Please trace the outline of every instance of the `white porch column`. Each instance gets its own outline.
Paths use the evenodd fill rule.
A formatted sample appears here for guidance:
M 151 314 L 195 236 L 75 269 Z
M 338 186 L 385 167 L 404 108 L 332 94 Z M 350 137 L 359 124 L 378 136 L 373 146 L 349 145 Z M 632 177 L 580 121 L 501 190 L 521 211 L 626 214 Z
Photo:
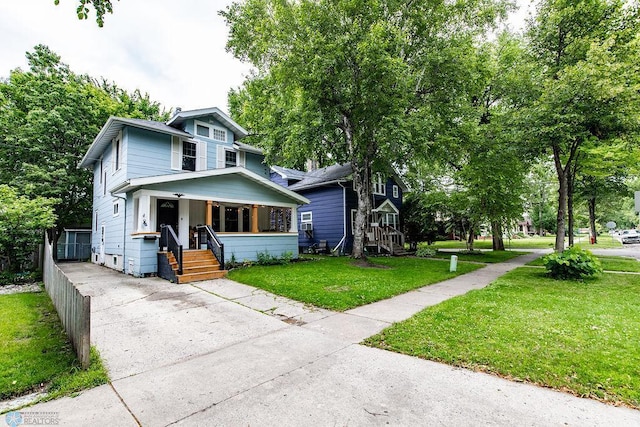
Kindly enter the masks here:
M 150 224 L 151 220 L 150 216 L 151 206 L 151 199 L 149 195 L 142 195 L 137 199 L 139 200 L 138 205 L 137 231 L 138 232 L 151 232 Z
M 297 211 L 297 207 L 292 207 L 291 210 L 291 226 L 289 230 L 289 232 L 296 233 L 298 233 L 298 222 Z
M 180 241 L 184 248 L 189 248 L 189 232 L 190 206 L 189 200 L 178 199 L 179 209 L 179 222 L 178 237 Z

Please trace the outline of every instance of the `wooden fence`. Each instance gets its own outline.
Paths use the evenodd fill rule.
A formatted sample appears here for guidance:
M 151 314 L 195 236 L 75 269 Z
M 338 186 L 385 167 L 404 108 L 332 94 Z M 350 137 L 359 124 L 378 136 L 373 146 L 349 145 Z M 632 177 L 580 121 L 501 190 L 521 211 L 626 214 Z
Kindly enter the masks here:
M 90 361 L 90 312 L 91 300 L 90 296 L 81 293 L 54 262 L 52 254 L 52 247 L 47 241 L 45 236 L 43 268 L 43 277 L 45 288 L 51 299 L 56 309 L 60 319 L 83 368 L 88 368 Z

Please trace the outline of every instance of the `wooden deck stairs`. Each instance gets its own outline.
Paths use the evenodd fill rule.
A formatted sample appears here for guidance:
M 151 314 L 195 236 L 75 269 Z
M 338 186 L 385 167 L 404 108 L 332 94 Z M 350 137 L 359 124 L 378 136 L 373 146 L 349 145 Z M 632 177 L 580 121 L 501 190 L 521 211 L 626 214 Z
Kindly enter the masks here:
M 211 251 L 206 250 L 185 250 L 183 253 L 183 274 L 178 275 L 178 264 L 174 256 L 171 252 L 167 252 L 168 261 L 175 274 L 179 284 L 214 279 L 223 277 L 227 274 L 228 270 L 221 270 L 219 263 Z

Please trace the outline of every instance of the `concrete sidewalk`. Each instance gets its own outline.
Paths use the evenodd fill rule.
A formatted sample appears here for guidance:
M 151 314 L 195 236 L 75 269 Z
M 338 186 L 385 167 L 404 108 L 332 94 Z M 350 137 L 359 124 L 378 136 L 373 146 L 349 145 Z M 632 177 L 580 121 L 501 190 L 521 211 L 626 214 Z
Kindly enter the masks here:
M 142 425 L 146 426 L 185 425 L 440 425 L 640 425 L 640 411 L 618 408 L 571 395 L 355 344 L 391 324 L 443 299 L 485 286 L 496 277 L 535 256 L 527 255 L 510 262 L 488 266 L 467 275 L 343 313 L 315 309 L 227 280 L 206 281 L 193 286 L 172 284 L 157 278 L 138 279 L 89 264 L 65 264 L 64 271 L 93 297 L 92 340 L 100 350 L 111 375 L 112 383 L 81 393 L 78 397 L 61 399 L 27 408 L 22 412 L 50 412 L 57 415 L 60 425 Z

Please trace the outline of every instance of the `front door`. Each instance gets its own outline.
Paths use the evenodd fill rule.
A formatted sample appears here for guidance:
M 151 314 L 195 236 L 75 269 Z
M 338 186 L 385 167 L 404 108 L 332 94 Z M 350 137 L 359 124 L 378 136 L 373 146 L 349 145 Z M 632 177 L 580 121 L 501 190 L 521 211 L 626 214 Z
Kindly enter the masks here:
M 176 234 L 180 231 L 178 230 L 179 218 L 179 204 L 177 200 L 157 199 L 157 231 L 159 232 L 161 228 L 161 225 L 170 225 L 173 229 Z

